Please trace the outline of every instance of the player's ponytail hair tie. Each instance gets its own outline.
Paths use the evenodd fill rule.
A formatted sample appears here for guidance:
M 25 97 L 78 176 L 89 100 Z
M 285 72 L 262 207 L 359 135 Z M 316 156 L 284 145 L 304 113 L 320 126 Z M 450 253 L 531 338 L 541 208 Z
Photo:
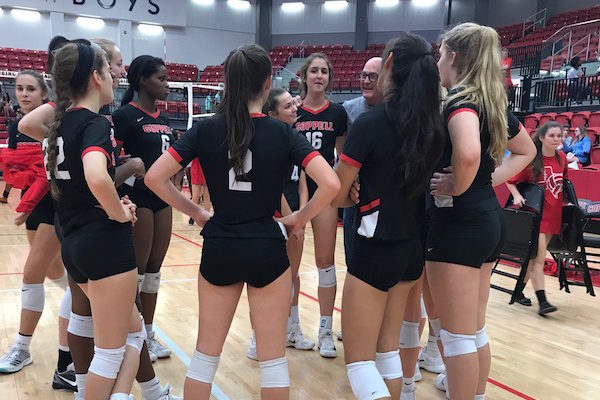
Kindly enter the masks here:
M 76 66 L 72 76 L 70 80 L 70 85 L 74 88 L 78 88 L 86 82 L 89 76 L 92 71 L 92 67 L 94 62 L 94 49 L 90 46 L 85 44 L 77 43 L 78 54 L 78 58 Z

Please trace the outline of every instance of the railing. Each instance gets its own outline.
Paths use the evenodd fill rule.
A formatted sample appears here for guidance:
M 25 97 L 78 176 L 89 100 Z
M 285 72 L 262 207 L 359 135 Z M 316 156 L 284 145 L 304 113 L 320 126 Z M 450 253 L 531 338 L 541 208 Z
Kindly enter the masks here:
M 305 48 L 304 44 L 305 42 L 304 40 L 300 43 L 299 48 L 299 54 L 300 58 L 304 58 L 305 52 Z
M 594 104 L 597 100 L 600 104 L 600 76 L 587 76 L 573 79 L 549 79 L 537 80 L 532 88 L 534 108 L 548 106 L 554 106 L 569 107 L 575 104 Z
M 588 60 L 589 58 L 590 50 L 591 34 L 586 35 L 586 36 L 571 44 L 569 50 L 569 55 L 568 59 L 570 60 L 574 57 L 579 55 L 583 52 L 585 52 L 585 56 L 584 60 Z M 576 53 L 574 53 L 574 49 L 577 44 L 582 43 L 586 43 L 586 44 L 585 48 Z
M 564 30 L 569 29 L 574 27 L 578 27 L 591 24 L 598 23 L 600 22 L 600 19 L 597 19 L 593 20 L 577 23 L 572 24 L 563 26 L 546 39 L 541 42 L 545 43 L 550 42 L 554 36 L 558 35 L 558 34 Z
M 526 18 L 523 23 L 523 35 L 524 37 L 527 33 L 535 31 L 537 26 L 544 27 L 545 25 L 547 14 L 547 9 L 545 8 Z M 538 20 L 538 15 L 540 17 Z

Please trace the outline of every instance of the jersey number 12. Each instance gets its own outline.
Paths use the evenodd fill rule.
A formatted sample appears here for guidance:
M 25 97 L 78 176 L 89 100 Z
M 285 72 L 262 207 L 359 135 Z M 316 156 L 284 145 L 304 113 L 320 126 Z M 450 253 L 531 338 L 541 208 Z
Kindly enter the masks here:
M 55 170 L 53 173 L 55 179 L 66 180 L 71 179 L 69 171 L 60 171 L 59 166 L 65 161 L 64 146 L 64 139 L 60 136 L 56 138 L 56 144 L 58 151 Z M 48 153 L 47 155 L 48 140 L 46 137 L 43 141 L 44 161 L 46 168 L 47 179 L 50 180 L 51 179 L 51 175 L 47 168 L 48 162 Z

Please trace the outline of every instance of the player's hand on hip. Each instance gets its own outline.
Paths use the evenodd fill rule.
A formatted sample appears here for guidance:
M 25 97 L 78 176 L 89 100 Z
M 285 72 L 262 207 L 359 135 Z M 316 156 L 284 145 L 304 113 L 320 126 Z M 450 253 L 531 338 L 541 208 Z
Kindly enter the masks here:
M 455 176 L 453 173 L 452 167 L 445 167 L 443 173 L 439 172 L 435 172 L 432 177 L 430 181 L 430 189 L 432 195 L 454 195 L 455 187 Z

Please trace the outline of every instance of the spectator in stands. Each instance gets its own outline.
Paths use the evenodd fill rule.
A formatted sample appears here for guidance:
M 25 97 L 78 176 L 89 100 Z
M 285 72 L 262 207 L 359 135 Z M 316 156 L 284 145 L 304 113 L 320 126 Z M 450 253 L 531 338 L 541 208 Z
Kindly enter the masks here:
M 382 60 L 380 57 L 375 57 L 368 60 L 365 64 L 360 75 L 360 85 L 362 96 L 346 101 L 343 104 L 348 116 L 348 131 L 350 131 L 353 122 L 362 114 L 368 111 L 380 103 L 382 96 L 377 87 L 377 83 Z M 344 208 L 343 219 L 345 258 L 348 266 L 354 247 L 354 235 L 352 230 L 354 222 L 354 207 Z
M 591 148 L 591 142 L 587 134 L 587 130 L 585 126 L 580 126 L 575 129 L 575 139 L 570 144 L 563 143 L 563 150 L 567 155 L 567 159 L 569 163 L 575 162 L 580 163 L 585 166 L 585 165 L 589 164 L 589 159 Z
M 217 94 L 216 92 L 214 99 L 215 101 L 215 105 L 219 105 L 221 101 L 221 97 L 219 92 L 217 90 Z
M 576 79 L 580 77 L 581 73 L 579 69 L 581 65 L 580 56 L 576 56 L 571 59 L 571 60 L 569 64 L 569 67 L 567 71 L 567 79 Z
M 579 56 L 576 56 L 571 59 L 567 73 L 567 84 L 569 87 L 569 97 L 576 100 L 578 104 L 581 104 L 583 99 L 584 99 L 590 94 L 591 90 L 589 87 L 585 86 L 582 78 L 586 74 L 580 68 L 582 64 L 581 60 Z
M 567 146 L 572 146 L 572 142 L 573 138 L 569 136 L 569 130 L 570 128 L 568 124 L 564 124 L 562 127 L 562 138 L 561 145 L 556 149 L 559 150 L 563 150 Z
M 508 51 L 506 48 L 502 48 L 502 70 L 504 74 L 505 78 L 505 85 L 508 90 L 514 86 L 511 78 L 512 58 L 508 56 Z
M 10 96 L 8 92 L 4 92 L 0 101 L 0 109 L 4 114 L 5 117 L 8 118 L 10 117 L 12 106 L 12 104 Z
M 205 111 L 206 113 L 210 113 L 212 109 L 212 100 L 210 94 L 208 94 L 205 99 Z

